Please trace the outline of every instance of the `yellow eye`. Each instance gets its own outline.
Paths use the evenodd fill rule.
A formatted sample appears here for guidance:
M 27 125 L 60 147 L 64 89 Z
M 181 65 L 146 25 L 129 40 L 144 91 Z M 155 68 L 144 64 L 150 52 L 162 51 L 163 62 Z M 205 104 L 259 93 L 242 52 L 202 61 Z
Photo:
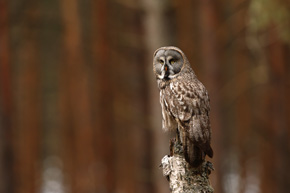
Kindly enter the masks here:
M 159 63 L 164 64 L 164 60 L 160 59 L 159 62 Z
M 177 61 L 173 59 L 172 59 L 168 62 L 170 62 L 170 64 L 173 64 Z

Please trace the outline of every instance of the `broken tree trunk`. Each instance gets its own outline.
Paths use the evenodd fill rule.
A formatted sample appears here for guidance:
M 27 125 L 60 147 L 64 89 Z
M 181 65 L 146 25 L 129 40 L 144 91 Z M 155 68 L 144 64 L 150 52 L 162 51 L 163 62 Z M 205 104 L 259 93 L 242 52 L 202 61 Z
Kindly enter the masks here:
M 208 161 L 204 161 L 199 167 L 195 168 L 191 167 L 186 161 L 184 157 L 182 143 L 172 142 L 171 154 L 169 157 L 168 155 L 164 156 L 161 162 L 161 166 L 163 169 L 163 175 L 167 178 L 169 182 L 169 186 L 172 193 L 213 193 L 213 189 L 210 184 L 209 175 L 213 169 L 212 163 Z

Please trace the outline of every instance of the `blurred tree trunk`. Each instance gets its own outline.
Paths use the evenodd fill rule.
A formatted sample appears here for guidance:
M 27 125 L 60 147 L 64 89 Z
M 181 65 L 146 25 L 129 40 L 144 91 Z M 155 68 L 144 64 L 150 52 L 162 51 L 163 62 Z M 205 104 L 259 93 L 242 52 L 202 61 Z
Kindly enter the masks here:
M 289 96 L 289 82 L 287 86 L 287 79 L 289 71 L 286 67 L 288 63 L 286 55 L 289 54 L 289 26 L 289 11 L 289 2 L 284 0 L 279 1 L 251 1 L 249 12 L 249 30 L 256 38 L 250 42 L 252 47 L 257 49 L 252 49 L 255 57 L 263 52 L 263 57 L 258 58 L 258 63 L 262 63 L 266 70 L 259 73 L 254 74 L 256 79 L 264 78 L 266 83 L 263 94 L 258 95 L 257 101 L 262 101 L 262 107 L 260 113 L 261 124 L 257 125 L 261 128 L 258 133 L 261 137 L 260 152 L 261 150 L 260 159 L 261 164 L 260 173 L 260 191 L 265 193 L 272 192 L 288 192 L 287 183 L 289 179 L 289 165 L 289 137 L 289 118 L 287 117 L 289 110 L 289 102 L 286 101 Z M 279 12 L 280 18 L 275 14 Z
M 14 143 L 12 128 L 13 130 L 12 123 L 13 104 L 12 81 L 12 74 L 10 56 L 11 55 L 10 50 L 9 42 L 10 38 L 9 33 L 9 28 L 8 5 L 8 1 L 4 0 L 0 0 L 0 24 L 1 28 L 0 33 L 0 108 L 0 170 L 0 192 L 4 192 L 11 193 L 15 192 L 14 189 L 14 181 L 15 179 L 13 171 L 14 160 L 13 153 L 13 141 Z
M 177 44 L 183 51 L 186 55 L 192 66 L 195 71 L 196 72 L 200 71 L 198 66 L 200 65 L 199 63 L 200 58 L 198 53 L 200 48 L 200 39 L 198 35 L 199 23 L 198 24 L 199 14 L 199 8 L 196 1 L 187 0 L 181 1 L 177 0 L 173 0 L 175 6 L 176 12 L 175 21 L 176 19 L 176 28 L 179 30 L 176 30 L 175 35 L 177 39 Z
M 63 190 L 64 183 L 63 166 L 64 162 L 61 158 L 63 149 L 62 129 L 60 124 L 61 118 L 59 100 L 60 82 L 59 71 L 63 63 L 60 61 L 62 48 L 61 33 L 59 27 L 62 23 L 59 10 L 59 0 L 43 0 L 39 1 L 40 9 L 40 18 L 41 26 L 39 27 L 41 32 L 39 38 L 41 44 L 40 49 L 40 77 L 41 75 L 42 113 L 43 117 L 41 126 L 42 134 L 42 141 L 40 147 L 42 151 L 42 164 L 41 171 L 42 175 L 40 192 L 44 192 L 53 191 L 58 192 Z
M 278 34 L 276 30 L 269 30 L 269 39 L 271 40 L 276 37 L 277 41 L 270 45 L 268 49 L 268 54 L 270 67 L 272 87 L 270 91 L 270 109 L 269 113 L 272 120 L 272 125 L 274 134 L 274 138 L 275 154 L 277 154 L 276 176 L 277 176 L 277 188 L 276 192 L 285 193 L 289 191 L 288 185 L 289 181 L 289 173 L 284 171 L 290 171 L 289 160 L 289 125 L 287 125 L 287 121 L 288 117 L 286 113 L 287 111 L 287 100 L 289 99 L 286 94 L 287 87 L 286 83 L 287 77 L 286 72 L 287 72 L 286 68 L 287 64 L 285 58 L 286 51 L 287 45 L 279 39 Z
M 66 125 L 64 125 L 65 130 L 64 132 L 66 151 L 64 159 L 68 167 L 66 168 L 71 176 L 70 183 L 72 192 L 95 192 L 96 190 L 95 186 L 96 178 L 95 162 L 94 139 L 93 124 L 90 109 L 91 105 L 89 93 L 88 76 L 88 70 L 83 58 L 82 42 L 81 38 L 82 30 L 80 23 L 80 19 L 77 0 L 61 0 L 61 10 L 64 28 L 63 39 L 63 57 L 64 64 L 61 73 L 63 83 L 61 86 L 61 91 L 64 92 L 61 98 L 61 103 L 65 104 L 63 111 L 64 121 Z
M 170 1 L 162 0 L 163 1 L 149 0 L 142 0 L 141 4 L 144 10 L 144 34 L 145 47 L 147 51 L 144 60 L 144 64 L 147 66 L 143 69 L 146 74 L 146 79 L 147 85 L 149 90 L 147 95 L 150 100 L 148 102 L 148 109 L 147 113 L 149 116 L 149 123 L 148 127 L 150 128 L 153 137 L 151 146 L 152 163 L 152 171 L 153 179 L 155 184 L 154 191 L 159 193 L 168 192 L 168 183 L 162 175 L 161 169 L 158 172 L 158 166 L 161 162 L 161 158 L 166 154 L 169 154 L 169 137 L 162 131 L 161 120 L 161 109 L 159 101 L 159 95 L 155 77 L 153 73 L 153 68 L 152 64 L 153 58 L 153 54 L 156 49 L 162 46 L 167 46 L 175 44 L 175 40 L 174 35 L 175 34 L 174 23 L 168 22 L 169 21 L 174 21 L 176 15 L 168 13 L 173 13 L 173 8 Z
M 286 62 L 285 58 L 286 50 L 286 46 L 279 38 L 277 30 L 273 29 L 269 29 L 267 35 L 268 35 L 268 39 L 271 44 L 267 47 L 266 51 L 269 63 L 269 68 L 270 86 L 268 90 L 268 97 L 266 109 L 267 124 L 266 137 L 270 139 L 263 147 L 262 160 L 263 164 L 262 168 L 261 191 L 267 193 L 274 192 L 285 193 L 289 191 L 287 185 L 289 182 L 289 173 L 284 171 L 290 171 L 289 164 L 289 124 L 287 127 L 287 105 L 286 82 L 287 78 L 286 73 Z
M 40 52 L 41 73 L 40 71 L 41 78 L 42 106 L 43 118 L 42 123 L 43 139 L 43 146 L 41 147 L 43 152 L 43 167 L 47 158 L 51 156 L 55 156 L 59 157 L 61 149 L 60 146 L 60 136 L 61 132 L 59 121 L 60 114 L 59 99 L 59 70 L 62 63 L 60 63 L 61 41 L 61 35 L 58 27 L 61 23 L 60 19 L 59 6 L 58 0 L 50 0 L 52 1 L 41 0 L 40 3 L 41 16 L 41 20 L 42 24 L 40 28 L 41 31 L 40 38 L 41 45 L 40 49 L 41 53 Z
M 231 190 L 242 193 L 251 185 L 246 183 L 250 176 L 256 175 L 257 169 L 249 170 L 252 166 L 253 157 L 257 154 L 257 143 L 252 142 L 254 126 L 251 118 L 253 115 L 253 99 L 252 101 L 253 94 L 251 78 L 251 73 L 256 67 L 249 59 L 245 39 L 246 26 L 245 22 L 247 11 L 247 7 L 244 0 L 237 0 L 232 2 L 226 1 L 227 6 L 230 6 L 230 10 L 232 10 L 229 15 L 226 22 L 226 29 L 228 37 L 226 47 L 226 51 L 223 56 L 223 60 L 227 61 L 225 68 L 226 73 L 229 79 L 228 86 L 225 93 L 222 93 L 224 105 L 226 106 L 228 119 L 227 122 L 227 130 L 226 134 L 228 151 L 232 153 L 232 160 L 228 160 L 227 165 L 231 165 L 227 168 L 228 172 L 240 175 L 239 184 L 239 190 Z M 232 179 L 228 179 L 228 184 L 234 183 Z
M 206 76 L 205 82 L 211 101 L 210 105 L 211 107 L 210 118 L 211 116 L 212 134 L 212 145 L 214 152 L 214 157 L 213 161 L 215 170 L 213 173 L 213 180 L 212 180 L 215 191 L 220 193 L 224 192 L 222 186 L 223 173 L 222 170 L 222 160 L 224 155 L 222 150 L 223 146 L 222 141 L 224 141 L 222 133 L 223 133 L 221 111 L 221 102 L 219 90 L 221 87 L 221 81 L 220 77 L 221 72 L 221 68 L 218 47 L 219 49 L 219 44 L 217 34 L 215 33 L 217 29 L 217 25 L 219 21 L 217 2 L 210 0 L 200 0 L 199 3 L 200 11 L 199 13 L 200 21 L 199 25 L 201 38 L 201 48 L 202 62 Z
M 116 190 L 130 193 L 139 192 L 154 192 L 151 169 L 152 171 L 152 131 L 149 126 L 148 121 L 149 114 L 148 101 L 148 87 L 146 81 L 146 74 L 147 64 L 145 60 L 146 50 L 144 47 L 142 16 L 140 5 L 138 2 L 123 2 L 112 3 L 111 10 L 115 17 L 119 18 L 119 22 L 111 22 L 111 36 L 112 40 L 111 49 L 111 63 L 114 65 L 110 72 L 113 78 L 114 102 L 115 129 L 114 133 L 116 158 L 115 160 L 116 168 L 116 178 L 119 179 L 116 184 Z M 136 176 L 143 176 L 137 179 Z
M 13 116 L 13 127 L 15 127 L 14 153 L 15 153 L 14 171 L 15 177 L 15 192 L 20 193 L 33 193 L 39 191 L 40 167 L 40 140 L 41 112 L 40 107 L 41 103 L 40 92 L 40 82 L 39 53 L 39 33 L 38 28 L 40 15 L 38 4 L 32 3 L 30 1 L 26 1 L 23 5 L 16 21 L 18 21 L 17 25 L 12 32 L 15 39 L 12 41 L 16 41 L 19 43 L 14 45 L 13 50 L 14 75 L 15 79 L 14 80 L 15 113 Z M 17 9 L 17 7 L 12 7 L 12 9 Z
M 110 193 L 114 191 L 116 186 L 115 163 L 114 138 L 115 133 L 114 132 L 113 117 L 113 94 L 115 87 L 112 81 L 112 75 L 116 72 L 114 67 L 111 63 L 111 55 L 110 51 L 111 47 L 111 18 L 109 6 L 111 1 L 102 0 L 98 0 L 92 3 L 93 23 L 92 22 L 93 30 L 93 39 L 92 43 L 93 57 L 96 64 L 93 69 L 94 77 L 94 100 L 96 100 L 95 105 L 96 110 L 95 113 L 95 124 L 97 127 L 95 136 L 98 140 L 95 142 L 97 155 L 97 164 L 96 168 L 98 169 L 96 185 L 98 191 L 101 191 Z
M 60 137 L 59 118 L 60 116 L 58 100 L 59 88 L 59 77 L 60 73 L 59 72 L 61 64 L 60 59 L 61 45 L 61 34 L 58 29 L 58 27 L 61 23 L 60 14 L 58 10 L 59 6 L 58 0 L 50 0 L 52 1 L 40 0 L 41 20 L 42 24 L 40 28 L 41 32 L 40 37 L 41 46 L 40 49 L 41 53 L 40 53 L 41 73 L 40 71 L 41 78 L 42 104 L 43 120 L 42 124 L 43 132 L 43 147 L 42 147 L 44 159 L 50 156 L 60 156 Z

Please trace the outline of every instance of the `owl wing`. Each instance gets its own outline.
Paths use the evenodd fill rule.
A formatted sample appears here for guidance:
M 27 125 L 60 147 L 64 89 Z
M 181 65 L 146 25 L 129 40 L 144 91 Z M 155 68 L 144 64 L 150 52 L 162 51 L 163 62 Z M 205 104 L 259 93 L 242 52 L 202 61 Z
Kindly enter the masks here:
M 206 115 L 205 119 L 208 115 L 210 110 L 208 93 L 202 83 L 197 80 L 194 81 L 180 82 L 172 82 L 169 87 L 172 92 L 173 96 L 172 100 L 171 98 L 170 108 L 173 114 L 182 121 L 189 121 L 193 116 L 200 115 Z
M 210 106 L 209 105 L 209 99 L 208 94 L 203 84 L 196 79 L 194 81 L 180 82 L 177 81 L 170 84 L 170 90 L 172 91 L 173 97 L 170 103 L 170 109 L 174 117 L 178 118 L 182 128 L 180 132 L 184 132 L 181 139 L 184 146 L 185 156 L 191 162 L 202 162 L 206 154 L 211 157 L 213 156 L 213 152 L 210 146 L 211 131 L 209 117 Z

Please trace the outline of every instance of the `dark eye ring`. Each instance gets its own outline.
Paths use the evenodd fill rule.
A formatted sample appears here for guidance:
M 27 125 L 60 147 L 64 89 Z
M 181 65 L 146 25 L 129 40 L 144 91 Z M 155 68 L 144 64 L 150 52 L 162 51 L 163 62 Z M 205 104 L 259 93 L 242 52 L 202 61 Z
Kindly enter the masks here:
M 164 60 L 160 59 L 157 61 L 162 64 L 164 64 Z

